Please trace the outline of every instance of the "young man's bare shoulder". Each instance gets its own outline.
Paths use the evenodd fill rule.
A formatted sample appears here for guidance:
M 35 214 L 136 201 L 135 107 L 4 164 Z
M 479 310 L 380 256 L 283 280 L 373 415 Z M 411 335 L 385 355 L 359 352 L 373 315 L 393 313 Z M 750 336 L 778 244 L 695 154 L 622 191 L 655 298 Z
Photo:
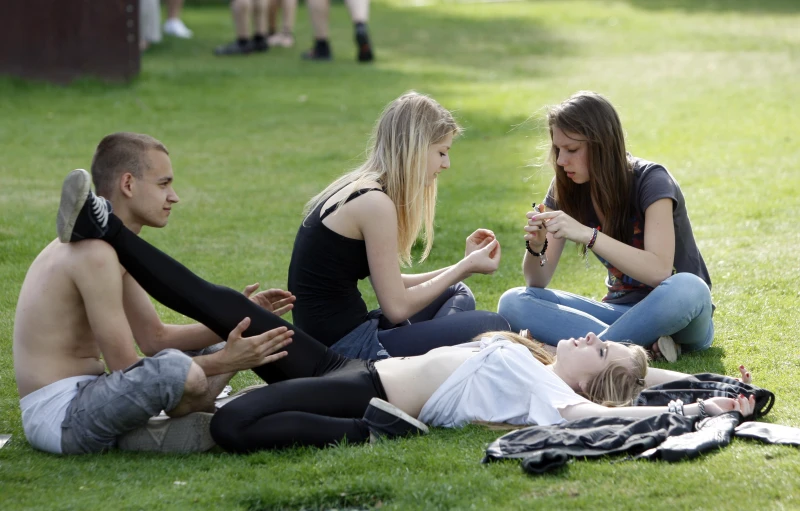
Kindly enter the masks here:
M 115 250 L 107 243 L 103 241 L 91 239 L 62 245 L 62 252 L 60 255 L 63 263 L 69 267 L 69 269 L 83 273 L 89 272 L 90 273 L 102 270 L 110 266 L 118 268 L 120 264 Z

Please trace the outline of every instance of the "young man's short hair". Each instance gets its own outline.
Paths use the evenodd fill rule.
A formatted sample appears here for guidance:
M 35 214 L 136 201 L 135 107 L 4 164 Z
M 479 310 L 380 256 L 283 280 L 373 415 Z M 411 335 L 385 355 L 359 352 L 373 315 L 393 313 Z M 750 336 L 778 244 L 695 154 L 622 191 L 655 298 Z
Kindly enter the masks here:
M 150 163 L 147 157 L 147 152 L 152 149 L 160 150 L 169 155 L 167 148 L 158 140 L 148 135 L 128 132 L 119 132 L 105 136 L 98 145 L 93 158 L 91 168 L 91 173 L 97 194 L 109 198 L 112 194 L 117 181 L 122 173 L 127 172 L 140 179 L 145 169 L 149 168 Z

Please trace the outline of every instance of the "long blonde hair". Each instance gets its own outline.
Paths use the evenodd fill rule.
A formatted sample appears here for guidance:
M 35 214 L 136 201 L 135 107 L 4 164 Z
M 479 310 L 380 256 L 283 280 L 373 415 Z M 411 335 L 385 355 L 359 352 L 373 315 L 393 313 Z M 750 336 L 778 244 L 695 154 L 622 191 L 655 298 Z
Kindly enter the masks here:
M 366 161 L 360 166 L 335 180 L 306 204 L 304 211 L 305 218 L 338 191 L 348 186 L 351 193 L 371 182 L 378 182 L 395 205 L 398 222 L 398 258 L 402 266 L 412 264 L 411 250 L 414 243 L 421 233 L 424 241 L 424 248 L 420 261 L 425 260 L 432 247 L 434 235 L 434 219 L 437 190 L 436 181 L 426 187 L 427 154 L 430 146 L 443 140 L 449 135 L 457 136 L 462 131 L 450 112 L 428 96 L 410 90 L 386 106 L 377 122 L 371 137 Z M 348 193 L 339 202 L 340 207 L 345 201 Z
M 629 343 L 619 343 L 630 349 L 631 366 L 620 361 L 610 361 L 606 368 L 589 381 L 586 389 L 579 393 L 594 403 L 609 407 L 630 405 L 638 395 L 645 387 L 645 378 L 648 367 L 649 358 L 645 349 L 640 346 Z M 497 335 L 526 347 L 537 360 L 546 365 L 554 363 L 556 358 L 544 349 L 544 344 L 539 341 L 529 339 L 512 332 L 491 332 L 483 334 L 476 339 Z
M 631 361 L 630 365 L 615 361 L 611 361 L 608 366 L 591 380 L 582 394 L 591 401 L 608 407 L 629 406 L 645 388 L 645 379 L 648 368 L 649 357 L 645 349 L 635 344 L 625 342 L 621 343 L 628 348 L 631 353 Z

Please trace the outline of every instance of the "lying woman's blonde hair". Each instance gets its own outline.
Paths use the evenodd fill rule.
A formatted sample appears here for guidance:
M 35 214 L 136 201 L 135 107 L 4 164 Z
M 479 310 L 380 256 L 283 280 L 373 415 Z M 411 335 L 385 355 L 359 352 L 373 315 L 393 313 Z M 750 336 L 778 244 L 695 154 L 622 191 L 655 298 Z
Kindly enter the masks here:
M 411 250 L 414 243 L 421 233 L 424 241 L 424 248 L 420 261 L 425 260 L 432 247 L 434 235 L 434 220 L 437 189 L 436 181 L 426 186 L 427 157 L 430 146 L 440 142 L 449 135 L 457 136 L 462 131 L 450 112 L 430 97 L 411 91 L 399 97 L 387 106 L 378 120 L 371 138 L 366 160 L 362 165 L 337 179 L 307 203 L 304 210 L 305 217 L 341 189 L 349 187 L 350 194 L 372 182 L 378 182 L 385 192 L 395 204 L 398 222 L 398 258 L 402 266 L 412 264 Z M 340 207 L 346 201 L 347 193 L 339 203 Z

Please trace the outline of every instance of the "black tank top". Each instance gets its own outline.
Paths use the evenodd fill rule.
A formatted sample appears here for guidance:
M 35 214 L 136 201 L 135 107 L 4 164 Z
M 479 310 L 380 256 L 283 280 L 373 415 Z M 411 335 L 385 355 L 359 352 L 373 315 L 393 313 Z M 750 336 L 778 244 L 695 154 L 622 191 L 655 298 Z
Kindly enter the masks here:
M 369 269 L 365 241 L 345 237 L 333 231 L 321 222 L 338 208 L 338 203 L 332 206 L 320 216 L 325 200 L 301 223 L 295 240 L 288 275 L 288 289 L 297 297 L 292 311 L 293 322 L 297 327 L 329 347 L 367 319 L 368 310 L 356 283 L 369 276 Z M 373 190 L 383 191 L 375 188 L 357 190 L 346 199 L 345 203 Z

